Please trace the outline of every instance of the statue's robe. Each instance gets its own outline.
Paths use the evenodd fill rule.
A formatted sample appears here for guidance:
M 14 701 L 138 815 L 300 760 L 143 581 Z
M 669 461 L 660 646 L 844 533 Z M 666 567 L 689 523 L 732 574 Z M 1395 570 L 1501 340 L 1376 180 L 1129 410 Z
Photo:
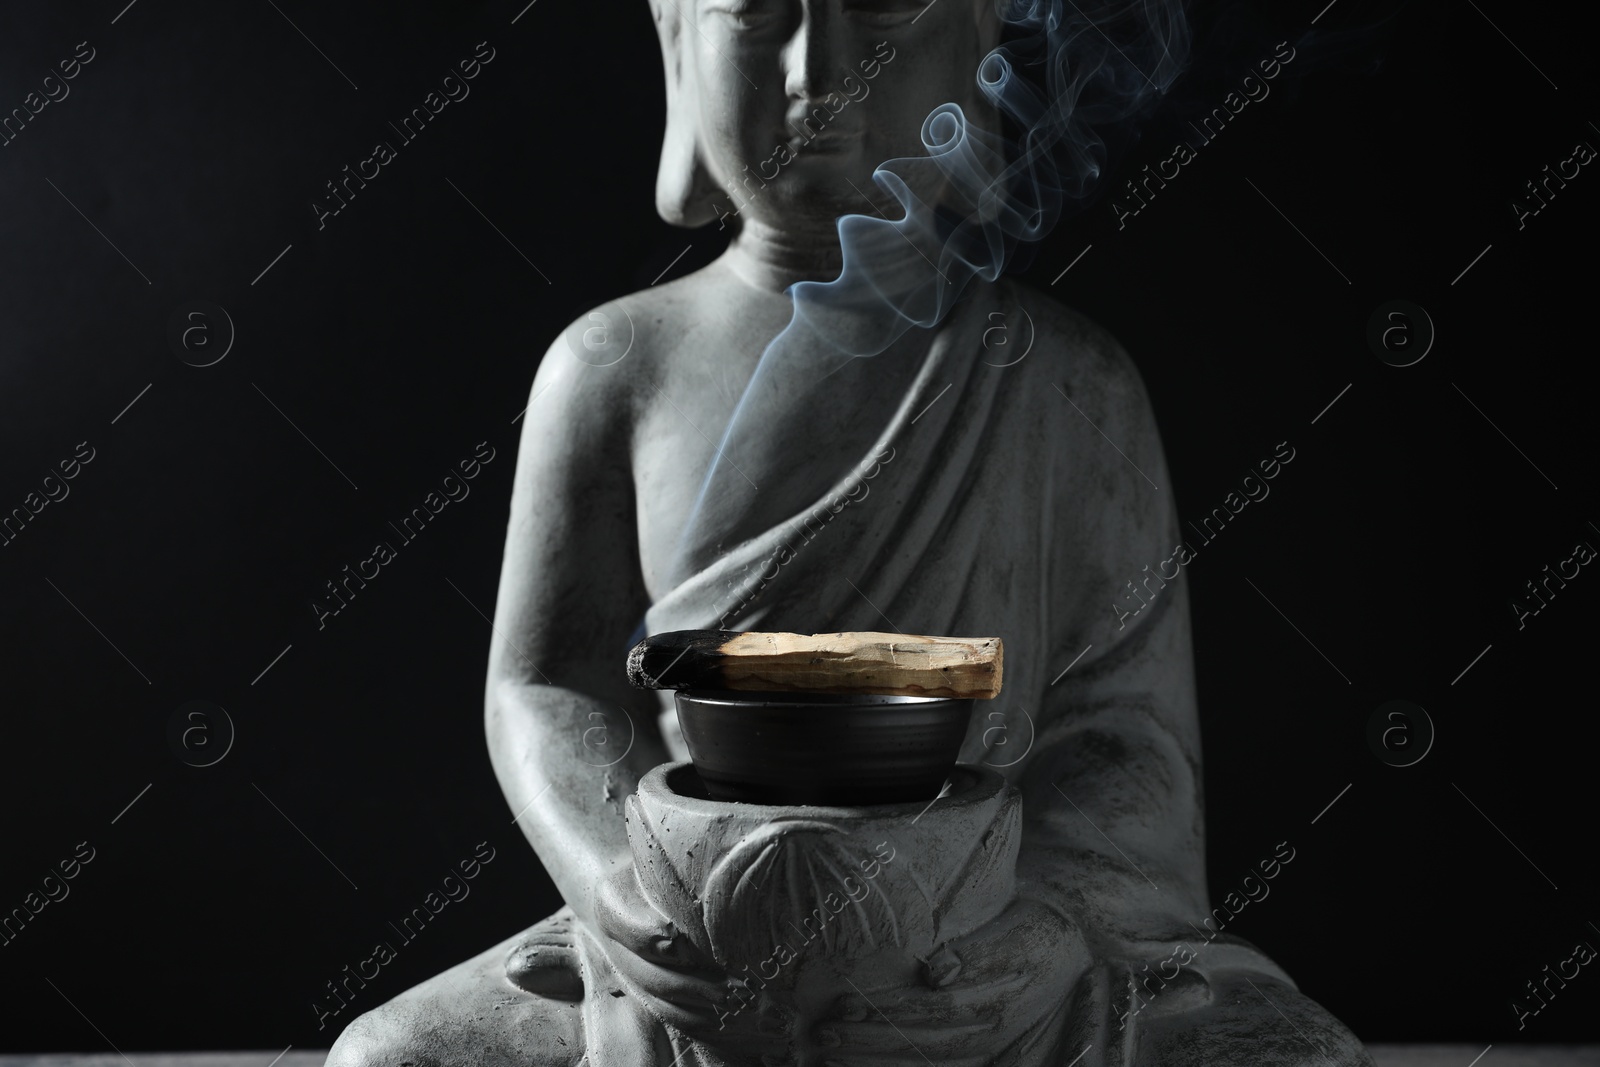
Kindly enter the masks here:
M 920 369 L 876 441 L 860 454 L 829 457 L 841 476 L 816 504 L 731 550 L 658 599 L 645 618 L 648 632 L 717 628 L 811 633 L 864 630 L 1003 638 L 1004 676 L 1001 696 L 977 703 L 960 759 L 1000 769 L 1023 793 L 1025 827 L 1019 873 L 1045 884 L 1087 925 L 1098 958 L 1069 997 L 1068 1058 L 1089 1045 L 1081 1065 L 1151 1062 L 1165 1040 L 1204 1040 L 1196 1025 L 1225 1043 L 1240 1025 L 1262 1028 L 1256 1063 L 1298 1062 L 1316 1053 L 1340 1064 L 1365 1062 L 1359 1044 L 1255 947 L 1222 930 L 1234 912 L 1207 902 L 1200 745 L 1186 588 L 1176 549 L 1185 541 L 1147 394 L 1130 360 L 1110 335 L 1037 293 L 1003 280 L 995 285 L 976 283 L 932 336 Z M 662 693 L 661 731 L 676 759 L 687 759 L 669 693 Z M 1260 847 L 1275 876 L 1282 871 L 1274 841 Z M 741 414 L 759 426 L 761 396 Z M 757 483 L 782 471 L 747 471 Z M 1289 1041 L 1277 1057 L 1268 1050 L 1279 1037 Z
M 1129 359 L 1108 334 L 1042 296 L 1005 281 L 974 285 L 927 341 L 915 379 L 868 448 L 832 458 L 839 478 L 815 503 L 722 554 L 656 599 L 645 621 L 649 632 L 722 627 L 806 633 L 863 630 L 1003 638 L 1003 694 L 976 706 L 960 759 L 997 768 L 1020 789 L 1025 806 L 1018 880 L 1060 903 L 1084 929 L 1091 956 L 1074 983 L 1058 991 L 1064 1017 L 1053 1059 L 1086 1067 L 1166 1063 L 1371 1065 L 1359 1042 L 1260 951 L 1223 928 L 1233 915 L 1223 904 L 1213 911 L 1206 889 L 1200 743 L 1185 579 L 1174 551 L 1184 540 L 1149 400 Z M 482 1048 L 481 1063 L 574 1062 L 577 1042 L 594 1065 L 695 1063 L 681 1040 L 635 1010 L 595 945 L 566 910 L 392 1002 L 425 1022 L 432 1048 Z M 535 951 L 573 952 L 588 999 L 559 1005 L 508 984 L 505 967 Z M 675 758 L 686 758 L 668 694 L 663 692 L 662 731 Z M 409 1051 L 402 1036 L 376 1042 L 421 1067 L 442 1057 Z M 1282 858 L 1278 842 L 1261 841 L 1263 859 Z M 748 471 L 756 484 L 782 471 Z

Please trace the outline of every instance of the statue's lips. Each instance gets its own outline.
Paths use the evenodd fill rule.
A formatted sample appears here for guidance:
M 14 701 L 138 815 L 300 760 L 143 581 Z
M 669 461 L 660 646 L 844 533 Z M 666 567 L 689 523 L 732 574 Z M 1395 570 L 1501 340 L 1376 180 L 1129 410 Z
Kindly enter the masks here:
M 797 156 L 807 153 L 841 154 L 853 151 L 859 147 L 861 140 L 860 135 L 829 129 L 810 137 L 804 136 L 790 136 L 785 145 Z

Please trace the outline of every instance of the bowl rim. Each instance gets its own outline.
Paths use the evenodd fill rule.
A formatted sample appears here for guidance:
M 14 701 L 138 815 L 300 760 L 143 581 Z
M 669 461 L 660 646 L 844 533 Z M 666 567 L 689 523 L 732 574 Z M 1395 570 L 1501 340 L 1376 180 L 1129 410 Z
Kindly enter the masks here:
M 646 777 L 659 774 L 658 783 L 652 788 L 671 798 L 674 804 L 708 815 L 724 814 L 726 804 L 736 803 L 746 808 L 767 809 L 773 812 L 773 818 L 790 817 L 796 809 L 803 809 L 809 818 L 853 817 L 866 808 L 881 816 L 894 816 L 899 814 L 924 813 L 932 807 L 932 802 L 943 799 L 959 804 L 982 803 L 994 792 L 1005 793 L 1009 787 L 1006 777 L 992 768 L 957 762 L 949 768 L 945 781 L 951 787 L 949 793 L 941 792 L 927 799 L 868 804 L 813 804 L 789 802 L 733 801 L 679 792 L 671 786 L 686 772 L 693 774 L 709 794 L 709 788 L 692 760 L 664 762 L 646 773 Z

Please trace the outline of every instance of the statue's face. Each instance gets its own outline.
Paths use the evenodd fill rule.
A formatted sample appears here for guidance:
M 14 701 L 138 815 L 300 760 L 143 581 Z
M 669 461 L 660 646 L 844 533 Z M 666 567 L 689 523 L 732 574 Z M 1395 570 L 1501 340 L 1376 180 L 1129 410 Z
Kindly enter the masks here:
M 841 212 L 873 213 L 863 194 L 883 203 L 870 178 L 874 167 L 890 158 L 925 155 L 920 136 L 923 121 L 933 108 L 953 100 L 973 117 L 976 67 L 986 48 L 979 38 L 983 0 L 690 0 L 664 0 L 696 7 L 686 18 L 685 88 L 694 94 L 704 161 L 725 194 L 721 208 L 783 230 L 830 225 Z

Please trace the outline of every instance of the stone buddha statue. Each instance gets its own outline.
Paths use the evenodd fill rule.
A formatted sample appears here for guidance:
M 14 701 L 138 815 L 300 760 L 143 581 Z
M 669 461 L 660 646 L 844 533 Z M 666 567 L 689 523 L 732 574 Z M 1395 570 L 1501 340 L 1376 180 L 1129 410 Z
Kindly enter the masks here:
M 1012 250 L 1044 235 L 1068 196 L 1099 173 L 1090 120 L 1132 114 L 1136 97 L 1171 82 L 1182 56 L 1181 15 L 1156 0 L 650 0 L 665 59 L 668 109 L 656 204 L 669 223 L 732 229 L 728 250 L 706 269 L 620 299 L 578 319 L 540 362 L 523 426 L 486 687 L 486 728 L 494 766 L 512 812 L 567 903 L 559 912 L 353 1021 L 332 1049 L 330 1067 L 744 1064 L 1371 1065 L 1359 1041 L 1256 948 L 1222 929 L 1232 912 L 1206 892 L 1200 739 L 1185 581 L 1150 570 L 1183 541 L 1152 408 L 1133 362 L 1104 329 L 1002 273 Z M 812 633 L 854 630 L 1003 637 L 1005 689 L 975 714 L 947 792 L 907 809 L 763 808 L 697 796 L 665 695 L 628 687 L 623 654 L 642 632 L 714 628 Z M 1263 876 L 1294 855 L 1288 843 L 1262 842 Z

